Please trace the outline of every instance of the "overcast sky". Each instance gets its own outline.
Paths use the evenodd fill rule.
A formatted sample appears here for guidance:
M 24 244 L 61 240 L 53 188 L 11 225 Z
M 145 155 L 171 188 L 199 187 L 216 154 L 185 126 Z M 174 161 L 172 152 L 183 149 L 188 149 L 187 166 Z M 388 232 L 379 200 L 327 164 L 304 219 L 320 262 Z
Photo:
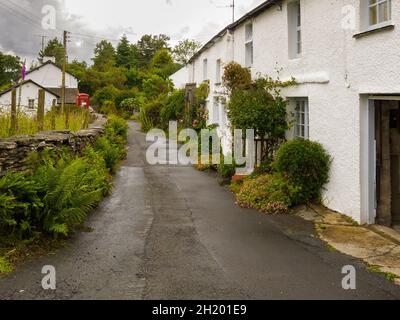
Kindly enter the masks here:
M 195 39 L 203 43 L 210 39 L 214 34 L 232 21 L 231 9 L 227 7 L 231 4 L 232 0 L 91 0 L 0 0 L 0 51 L 13 53 L 28 59 L 28 63 L 35 58 L 41 47 L 42 35 L 46 36 L 47 38 L 57 36 L 61 38 L 61 32 L 66 29 L 71 32 L 71 40 L 69 53 L 70 59 L 76 58 L 90 62 L 94 45 L 104 37 L 115 44 L 122 34 L 126 34 L 133 43 L 144 34 L 157 34 L 164 33 L 171 37 L 173 43 L 185 38 Z M 56 10 L 56 30 L 45 30 L 42 26 L 43 17 L 42 10 L 45 5 L 52 5 Z M 239 17 L 265 0 L 236 0 L 236 16 Z

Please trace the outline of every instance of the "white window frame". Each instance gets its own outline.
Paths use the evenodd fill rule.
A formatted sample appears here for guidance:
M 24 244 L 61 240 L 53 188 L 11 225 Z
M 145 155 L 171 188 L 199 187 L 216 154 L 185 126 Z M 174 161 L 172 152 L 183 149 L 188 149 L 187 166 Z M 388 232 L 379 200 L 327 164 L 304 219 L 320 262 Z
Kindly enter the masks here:
M 212 123 L 215 124 L 219 125 L 220 123 L 220 97 L 218 96 L 214 96 L 213 99 L 213 116 Z
M 301 8 L 301 4 L 300 0 L 299 0 L 297 4 L 297 12 L 296 17 L 297 15 L 296 28 L 296 52 L 297 56 L 300 56 L 302 53 L 302 18 L 301 14 L 302 12 Z
M 222 63 L 221 59 L 217 59 L 216 62 L 216 84 L 220 84 L 222 82 L 221 71 Z
M 296 59 L 301 58 L 303 51 L 303 28 L 302 23 L 303 21 L 301 5 L 301 0 L 289 1 L 287 7 L 288 30 L 289 48 L 288 46 L 289 52 L 289 59 Z
M 368 28 L 375 28 L 377 27 L 386 25 L 391 23 L 392 17 L 392 0 L 376 0 L 375 1 L 375 3 L 370 3 L 375 0 L 372 0 L 366 0 L 367 2 L 367 19 Z M 381 6 L 383 5 L 386 4 L 387 11 L 386 14 L 388 18 L 389 19 L 380 21 L 381 11 Z M 374 24 L 371 23 L 371 12 L 374 7 L 376 10 L 376 16 L 377 22 Z
M 204 81 L 208 80 L 208 59 L 204 58 L 206 59 L 203 59 L 203 79 Z
M 253 37 L 254 31 L 253 27 L 253 22 L 252 22 L 245 24 L 245 64 L 247 68 L 251 68 L 253 66 L 254 60 L 254 46 Z
M 295 121 L 296 119 L 295 128 L 295 138 L 302 138 L 308 140 L 310 139 L 310 134 L 309 111 L 309 107 L 308 98 L 297 98 L 294 100 L 295 108 Z M 304 129 L 304 133 L 303 135 L 303 131 Z
M 35 99 L 28 99 L 28 109 L 32 110 L 35 109 Z

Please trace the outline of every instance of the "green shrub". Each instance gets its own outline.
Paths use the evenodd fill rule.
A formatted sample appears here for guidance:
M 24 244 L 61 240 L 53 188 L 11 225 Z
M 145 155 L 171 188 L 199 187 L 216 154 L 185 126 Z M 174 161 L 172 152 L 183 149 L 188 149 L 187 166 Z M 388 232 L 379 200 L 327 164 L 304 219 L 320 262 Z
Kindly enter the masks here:
M 301 192 L 295 202 L 295 204 L 300 204 L 312 200 L 316 200 L 320 198 L 324 185 L 329 182 L 329 177 L 331 161 L 331 158 L 322 146 L 321 144 L 302 139 L 298 139 L 286 143 L 279 149 L 273 166 L 275 170 L 287 178 L 292 183 L 300 188 Z
M 289 209 L 293 204 L 293 198 L 297 198 L 298 188 L 291 184 L 288 180 L 277 174 L 274 175 L 263 175 L 253 179 L 245 180 L 237 196 L 237 201 L 240 206 L 247 208 L 253 208 L 268 214 L 276 214 L 287 213 Z
M 112 101 L 107 100 L 103 102 L 100 109 L 100 113 L 107 115 L 114 115 L 118 113 L 117 109 L 116 108 L 115 103 Z
M 142 107 L 140 110 L 139 119 L 141 123 L 141 128 L 143 132 L 147 132 L 151 130 L 153 127 L 154 126 L 147 114 L 145 107 Z
M 170 121 L 177 121 L 183 119 L 184 115 L 185 97 L 185 90 L 176 90 L 169 96 L 167 98 L 164 105 L 161 107 L 160 114 L 160 121 L 162 129 L 167 129 Z
M 2 233 L 17 234 L 17 236 L 21 238 L 25 235 L 31 234 L 34 226 L 37 222 L 43 207 L 43 204 L 38 194 L 39 187 L 35 182 L 29 179 L 26 179 L 25 175 L 21 173 L 10 173 L 0 179 L 0 230 Z
M 115 116 L 111 116 L 109 117 L 108 118 L 108 122 L 106 126 L 106 131 L 107 135 L 112 136 L 116 135 L 121 137 L 127 140 L 127 136 L 129 128 L 127 121 L 119 117 Z
M 148 103 L 143 107 L 141 108 L 140 117 L 142 125 L 142 130 L 146 132 L 150 130 L 155 127 L 159 126 L 161 122 L 161 110 L 163 107 L 165 102 L 165 98 L 164 97 L 160 97 Z
M 88 215 L 99 202 L 105 193 L 110 187 L 108 175 L 104 160 L 92 153 L 90 157 L 77 158 L 68 163 L 61 159 L 56 162 L 49 162 L 38 168 L 32 178 L 35 183 L 40 187 L 38 194 L 43 201 L 44 207 L 40 214 L 39 225 L 44 232 L 55 235 L 62 235 L 66 236 L 78 226 L 84 222 Z M 90 154 L 89 150 L 86 155 Z
M 236 166 L 233 164 L 229 164 L 221 163 L 218 167 L 218 173 L 221 177 L 226 178 L 228 179 L 233 177 L 235 174 L 236 170 Z
M 119 162 L 123 156 L 123 151 L 119 145 L 111 142 L 107 136 L 99 138 L 96 142 L 95 149 L 103 158 L 105 162 L 106 166 L 110 172 L 114 173 Z

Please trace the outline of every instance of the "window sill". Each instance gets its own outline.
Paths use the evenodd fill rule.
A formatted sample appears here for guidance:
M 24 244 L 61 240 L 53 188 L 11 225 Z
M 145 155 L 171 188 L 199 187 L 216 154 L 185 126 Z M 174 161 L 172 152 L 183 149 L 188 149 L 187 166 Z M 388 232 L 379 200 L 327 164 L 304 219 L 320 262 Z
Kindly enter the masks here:
M 391 30 L 395 29 L 395 25 L 391 23 L 383 25 L 381 25 L 374 27 L 370 27 L 372 28 L 354 35 L 353 34 L 353 38 L 359 39 L 360 38 L 367 36 L 371 34 L 375 34 L 375 33 L 384 31 Z

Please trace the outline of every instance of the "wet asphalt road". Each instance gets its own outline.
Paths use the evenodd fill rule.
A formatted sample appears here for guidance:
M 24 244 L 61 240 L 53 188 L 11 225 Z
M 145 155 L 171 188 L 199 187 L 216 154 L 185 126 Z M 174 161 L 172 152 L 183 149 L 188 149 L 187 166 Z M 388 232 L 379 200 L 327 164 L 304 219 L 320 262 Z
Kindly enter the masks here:
M 77 233 L 67 247 L 47 256 L 26 263 L 18 268 L 16 272 L 0 280 L 0 298 L 5 299 L 400 299 L 400 289 L 380 276 L 366 272 L 363 264 L 349 257 L 327 250 L 326 245 L 315 237 L 313 225 L 293 216 L 265 216 L 253 210 L 245 210 L 236 206 L 233 195 L 219 185 L 216 177 L 211 174 L 198 172 L 189 167 L 149 166 L 145 160 L 146 144 L 144 135 L 138 131 L 138 125 L 131 123 L 129 138 L 129 154 L 116 178 L 114 191 L 91 216 L 87 224 L 94 231 Z M 342 277 L 341 270 L 344 265 L 354 265 L 357 270 L 357 291 L 344 291 L 341 286 Z M 44 291 L 41 286 L 43 265 L 53 265 L 57 271 L 57 291 Z

